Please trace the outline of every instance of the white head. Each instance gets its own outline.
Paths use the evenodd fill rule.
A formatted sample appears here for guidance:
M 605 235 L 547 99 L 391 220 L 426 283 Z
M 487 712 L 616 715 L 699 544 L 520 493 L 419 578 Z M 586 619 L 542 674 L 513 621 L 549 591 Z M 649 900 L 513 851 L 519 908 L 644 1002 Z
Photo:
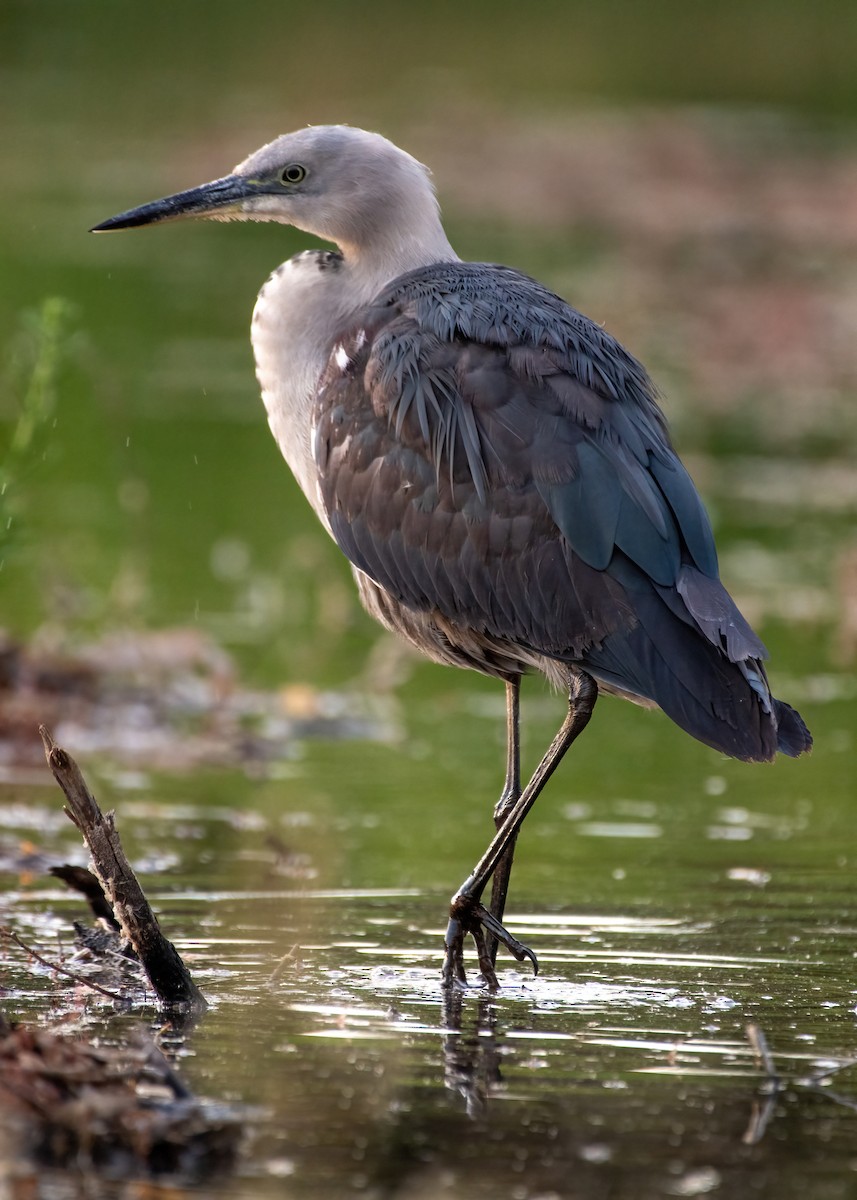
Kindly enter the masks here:
M 418 244 L 439 258 L 454 258 L 440 224 L 439 209 L 427 168 L 381 135 L 343 125 L 313 126 L 277 138 L 240 162 L 229 176 L 123 213 L 96 227 L 96 231 L 119 229 L 188 217 L 202 217 L 219 220 L 260 220 L 286 223 L 340 245 L 347 256 L 361 257 L 371 252 L 395 255 L 395 248 Z

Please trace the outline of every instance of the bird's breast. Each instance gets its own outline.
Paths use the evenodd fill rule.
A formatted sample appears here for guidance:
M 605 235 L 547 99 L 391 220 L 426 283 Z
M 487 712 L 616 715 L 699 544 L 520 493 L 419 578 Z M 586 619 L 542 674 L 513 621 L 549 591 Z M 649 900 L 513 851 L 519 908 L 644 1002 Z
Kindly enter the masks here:
M 256 371 L 271 431 L 282 453 L 308 500 L 326 527 L 327 523 L 317 486 L 317 475 L 312 447 L 311 412 L 319 378 L 329 356 L 336 329 L 336 303 L 331 304 L 331 270 L 321 270 L 304 254 L 278 266 L 259 292 L 253 315 L 251 337 L 256 364 Z

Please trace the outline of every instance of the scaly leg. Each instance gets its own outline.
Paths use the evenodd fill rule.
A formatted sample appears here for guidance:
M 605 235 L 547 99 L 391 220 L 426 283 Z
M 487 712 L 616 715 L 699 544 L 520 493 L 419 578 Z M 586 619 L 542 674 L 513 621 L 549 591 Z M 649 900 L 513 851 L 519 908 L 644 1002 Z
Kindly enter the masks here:
M 566 718 L 526 787 L 512 807 L 476 867 L 452 899 L 448 926 L 445 938 L 445 957 L 443 971 L 443 986 L 467 986 L 463 960 L 464 937 L 467 933 L 474 938 L 481 972 L 489 989 L 496 990 L 498 986 L 483 927 L 488 934 L 504 944 L 519 962 L 529 957 L 537 974 L 538 964 L 534 953 L 511 935 L 481 902 L 484 889 L 509 850 L 514 844 L 523 821 L 565 753 L 589 721 L 597 698 L 597 685 L 589 674 L 570 667 L 568 707 Z
M 499 831 L 509 813 L 521 796 L 519 715 L 520 709 L 520 676 L 506 681 L 507 757 L 504 788 L 494 810 L 495 829 Z M 513 861 L 516 838 L 513 838 L 493 874 L 490 907 L 491 915 L 502 924 Z M 489 932 L 487 939 L 487 951 L 491 964 L 495 963 L 499 940 Z

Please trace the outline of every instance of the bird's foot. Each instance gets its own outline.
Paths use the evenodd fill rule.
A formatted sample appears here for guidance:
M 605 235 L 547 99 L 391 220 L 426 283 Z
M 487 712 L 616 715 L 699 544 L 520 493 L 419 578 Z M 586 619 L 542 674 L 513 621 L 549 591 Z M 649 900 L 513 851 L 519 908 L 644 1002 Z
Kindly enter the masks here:
M 510 934 L 500 921 L 478 900 L 464 892 L 459 892 L 452 900 L 449 921 L 445 938 L 445 955 L 442 979 L 444 988 L 457 987 L 468 988 L 463 957 L 464 940 L 466 935 L 472 936 L 476 948 L 480 971 L 485 985 L 491 991 L 499 990 L 499 985 L 485 935 L 485 930 L 498 942 L 504 945 L 519 962 L 529 959 L 533 966 L 534 975 L 538 975 L 538 961 L 533 951 Z

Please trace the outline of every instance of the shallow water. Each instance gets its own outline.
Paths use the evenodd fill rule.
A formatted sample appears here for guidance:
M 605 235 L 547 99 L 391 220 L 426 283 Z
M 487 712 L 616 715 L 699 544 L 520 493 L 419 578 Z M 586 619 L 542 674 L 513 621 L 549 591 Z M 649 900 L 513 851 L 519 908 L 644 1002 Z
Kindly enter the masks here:
M 443 996 L 439 975 L 445 892 L 432 879 L 456 880 L 468 863 L 447 816 L 436 844 L 442 805 L 404 817 L 385 803 L 384 782 L 351 792 L 336 763 L 327 768 L 341 783 L 323 816 L 290 804 L 343 748 L 310 744 L 295 781 L 265 784 L 236 775 L 216 778 L 220 800 L 188 802 L 199 778 L 136 778 L 134 794 L 106 787 L 151 898 L 212 1006 L 194 1030 L 159 1037 L 196 1093 L 231 1107 L 247 1129 L 243 1155 L 231 1179 L 196 1185 L 209 1195 L 540 1196 L 782 1195 L 849 1196 L 853 1177 L 857 1086 L 854 963 L 857 935 L 850 855 L 832 816 L 809 801 L 745 808 L 733 798 L 732 763 L 701 780 L 700 797 L 670 800 L 603 799 L 596 821 L 563 777 L 527 823 L 511 905 L 510 926 L 540 957 L 538 978 L 500 957 L 501 993 Z M 114 1015 L 111 1005 L 7 950 L 4 1007 L 11 1014 L 127 1037 L 142 1015 Z M 0 917 L 50 958 L 69 948 L 71 919 L 86 919 L 82 904 L 35 875 L 5 875 Z M 46 859 L 86 859 L 51 790 L 11 785 L 19 800 L 6 808 L 17 842 L 35 842 Z M 747 1026 L 760 1028 L 774 1057 L 776 1080 L 756 1057 Z M 44 1195 L 74 1195 L 74 1179 L 44 1177 Z M 378 751 L 355 743 L 348 758 L 365 768 Z M 466 827 L 462 842 L 487 834 L 487 813 Z

